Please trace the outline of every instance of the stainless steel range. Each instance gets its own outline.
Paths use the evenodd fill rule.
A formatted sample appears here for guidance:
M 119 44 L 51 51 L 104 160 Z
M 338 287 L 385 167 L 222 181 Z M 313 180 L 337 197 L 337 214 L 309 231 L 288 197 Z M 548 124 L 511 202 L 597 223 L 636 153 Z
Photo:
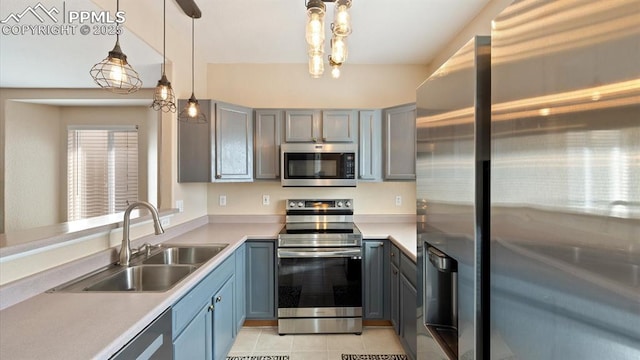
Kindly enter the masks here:
M 353 199 L 347 199 L 293 199 L 287 201 L 286 212 L 286 224 L 278 238 L 278 334 L 324 333 L 362 333 L 362 234 L 353 222 Z

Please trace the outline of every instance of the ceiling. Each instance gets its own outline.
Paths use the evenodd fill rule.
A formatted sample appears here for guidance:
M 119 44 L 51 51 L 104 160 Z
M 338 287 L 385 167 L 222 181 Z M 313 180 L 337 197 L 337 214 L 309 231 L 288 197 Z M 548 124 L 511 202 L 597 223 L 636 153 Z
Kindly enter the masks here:
M 427 64 L 490 0 L 353 0 L 351 11 L 353 33 L 348 37 L 349 56 L 347 61 L 351 64 Z M 202 18 L 196 20 L 196 52 L 209 63 L 307 63 L 304 33 L 306 15 L 305 0 L 196 0 L 202 12 Z M 90 88 L 95 86 L 88 74 L 90 67 L 104 58 L 115 43 L 114 36 L 100 35 L 77 35 L 0 35 L 0 87 Z M 123 50 L 140 74 L 146 87 L 153 87 L 158 80 L 162 56 L 143 41 L 128 31 L 125 43 L 122 39 Z M 51 7 L 101 11 L 91 0 L 2 0 L 0 4 L 0 20 L 4 20 L 11 14 L 23 12 L 27 6 L 42 3 L 47 10 Z M 190 21 L 173 0 L 168 0 L 167 5 L 168 26 L 187 40 L 191 37 Z M 325 50 L 329 52 L 330 24 L 333 18 L 334 4 L 327 3 Z M 134 0 L 148 2 L 150 6 L 163 7 L 160 0 Z M 32 14 L 26 14 L 20 22 L 35 21 Z M 125 9 L 130 0 L 122 0 L 120 6 Z M 127 18 L 125 23 L 147 20 Z M 1 25 L 16 24 L 14 18 Z

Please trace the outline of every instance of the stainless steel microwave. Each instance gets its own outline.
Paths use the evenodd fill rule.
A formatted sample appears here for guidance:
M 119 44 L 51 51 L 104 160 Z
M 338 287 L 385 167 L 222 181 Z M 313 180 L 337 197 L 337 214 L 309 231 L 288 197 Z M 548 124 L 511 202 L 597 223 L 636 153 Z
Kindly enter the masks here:
M 357 183 L 357 144 L 328 144 L 306 143 L 289 143 L 281 145 L 281 180 L 282 186 L 289 187 L 355 187 Z

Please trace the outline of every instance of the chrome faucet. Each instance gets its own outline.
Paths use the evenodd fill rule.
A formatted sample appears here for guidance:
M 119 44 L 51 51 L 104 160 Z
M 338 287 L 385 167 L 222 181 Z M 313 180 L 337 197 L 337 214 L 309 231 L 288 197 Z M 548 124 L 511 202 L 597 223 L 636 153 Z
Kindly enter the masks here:
M 130 214 L 133 209 L 140 206 L 145 207 L 150 211 L 154 222 L 155 234 L 159 235 L 165 232 L 160 222 L 157 209 L 150 203 L 143 201 L 137 201 L 128 206 L 124 214 L 123 234 L 123 238 L 119 256 L 119 265 L 124 266 L 129 266 L 130 260 L 132 253 L 129 236 L 130 220 Z

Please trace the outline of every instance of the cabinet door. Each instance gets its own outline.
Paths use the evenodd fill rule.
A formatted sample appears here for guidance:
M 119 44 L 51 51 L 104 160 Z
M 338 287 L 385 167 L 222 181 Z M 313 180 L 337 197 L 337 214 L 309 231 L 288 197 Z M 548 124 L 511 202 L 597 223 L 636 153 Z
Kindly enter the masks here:
M 247 285 L 246 289 L 247 313 L 246 315 L 248 319 L 276 319 L 275 274 L 275 245 L 273 241 L 256 241 L 246 243 L 246 267 Z
M 281 134 L 282 111 L 278 110 L 256 110 L 255 115 L 255 179 L 277 179 L 280 175 L 280 156 Z
M 212 301 L 214 306 L 213 315 L 213 360 L 224 360 L 234 341 L 234 319 L 233 310 L 234 298 L 233 293 L 234 279 L 232 275 L 214 296 Z
M 174 350 L 173 354 L 175 360 L 183 360 L 199 359 L 212 360 L 212 309 L 209 302 L 207 302 L 187 326 L 180 335 L 176 337 L 173 343 Z
M 364 250 L 363 259 L 364 265 L 363 285 L 364 289 L 363 310 L 363 315 L 364 319 L 379 319 L 381 320 L 389 318 L 389 297 L 388 252 L 388 246 L 385 246 L 388 240 L 365 240 L 363 243 Z
M 401 331 L 400 338 L 403 345 L 408 354 L 411 359 L 416 359 L 417 349 L 417 296 L 417 292 L 415 288 L 409 280 L 403 274 L 400 277 L 401 320 Z
M 356 111 L 348 110 L 330 110 L 322 112 L 322 142 L 357 142 Z
M 235 300 L 234 305 L 235 321 L 234 336 L 236 335 L 242 326 L 246 317 L 246 275 L 245 277 L 246 269 L 246 245 L 242 244 L 235 252 L 235 271 L 234 276 L 235 280 L 234 295 Z
M 290 110 L 285 112 L 285 142 L 317 142 L 319 137 L 320 130 L 319 126 L 320 120 L 320 112 L 313 110 Z
M 389 180 L 415 180 L 416 174 L 415 167 L 416 149 L 415 132 L 416 110 L 415 104 L 385 109 L 383 122 L 384 132 L 384 179 Z
M 178 143 L 178 182 L 211 182 L 211 176 L 212 162 L 211 155 L 212 138 L 211 123 L 206 123 L 202 124 L 177 121 Z M 211 105 L 211 100 L 198 100 L 202 111 L 209 116 Z M 178 108 L 182 109 L 185 105 L 187 100 L 178 100 Z
M 390 265 L 391 270 L 390 279 L 390 319 L 396 333 L 399 334 L 401 333 L 400 324 L 401 326 L 400 315 L 400 272 L 397 266 L 393 264 Z
M 369 181 L 381 181 L 382 160 L 382 135 L 381 112 L 378 110 L 359 111 L 359 179 Z
M 215 181 L 221 181 L 227 180 L 236 181 L 253 181 L 253 113 L 251 109 L 239 106 L 219 102 L 215 104 L 216 112 L 215 120 L 216 138 L 216 152 Z

